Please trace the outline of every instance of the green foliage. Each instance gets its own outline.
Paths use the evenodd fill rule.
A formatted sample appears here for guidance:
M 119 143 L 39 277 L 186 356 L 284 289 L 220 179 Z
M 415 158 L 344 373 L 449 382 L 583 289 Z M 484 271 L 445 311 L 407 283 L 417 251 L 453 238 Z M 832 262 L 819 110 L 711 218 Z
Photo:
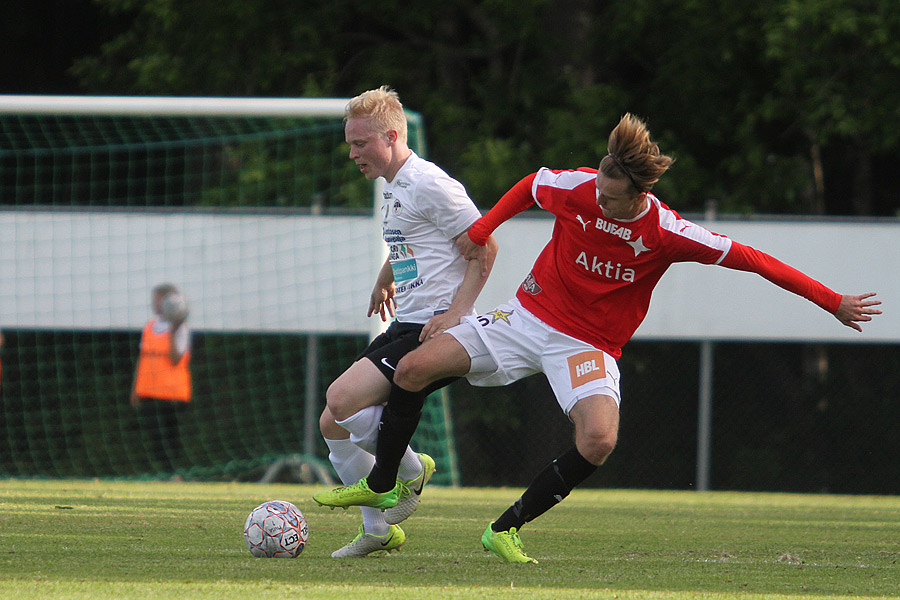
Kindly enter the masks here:
M 345 211 L 372 210 L 372 187 L 348 158 L 341 118 L 250 118 L 207 116 L 114 116 L 42 115 L 28 116 L 0 114 L 0 155 L 5 167 L 0 174 L 0 204 L 74 206 L 113 206 L 312 207 Z M 414 138 L 420 130 L 413 124 L 409 131 Z
M 0 501 L 0 526 L 4 533 L 4 551 L 0 556 L 0 594 L 22 600 L 66 598 L 156 598 L 229 599 L 298 597 L 315 599 L 420 597 L 457 599 L 506 598 L 521 600 L 556 598 L 685 600 L 719 598 L 782 600 L 810 597 L 888 598 L 896 595 L 897 532 L 900 501 L 893 497 L 810 496 L 576 490 L 558 506 L 526 527 L 521 537 L 529 554 L 541 561 L 538 565 L 509 565 L 482 551 L 478 540 L 482 531 L 518 494 L 510 489 L 453 489 L 429 487 L 416 514 L 402 525 L 409 538 L 401 553 L 357 559 L 331 559 L 330 552 L 352 539 L 360 519 L 357 511 L 331 511 L 314 505 L 310 497 L 319 487 L 282 485 L 137 483 L 73 481 L 5 481 Z M 262 501 L 276 498 L 295 502 L 310 523 L 309 545 L 297 559 L 255 559 L 246 550 L 240 533 L 247 513 Z
M 424 1 L 409 11 L 403 2 L 362 3 L 342 1 L 297 4 L 289 1 L 235 0 L 194 2 L 97 0 L 104 10 L 132 17 L 132 28 L 106 43 L 100 55 L 80 58 L 71 69 L 88 93 L 279 96 L 349 96 L 385 83 L 398 89 L 406 105 L 423 114 L 429 131 L 430 157 L 462 179 L 482 207 L 491 206 L 507 184 L 544 165 L 560 168 L 595 165 L 615 118 L 628 110 L 648 119 L 656 136 L 680 161 L 657 192 L 680 211 L 702 210 L 707 199 L 715 197 L 726 210 L 745 213 L 894 214 L 898 207 L 889 192 L 897 186 L 891 165 L 900 143 L 900 44 L 896 35 L 900 22 L 894 0 L 763 0 L 759 2 L 617 0 L 602 3 L 536 0 L 525 2 Z
M 476 138 L 471 141 L 464 151 L 461 157 L 462 166 L 459 175 L 460 180 L 465 182 L 468 192 L 472 198 L 480 200 L 482 205 L 490 206 L 500 198 L 516 181 L 516 172 L 525 174 L 534 168 L 524 165 L 519 171 L 510 170 L 509 165 L 517 163 L 519 158 L 527 156 L 528 148 L 523 145 L 515 148 L 513 140 L 494 138 Z
M 216 207 L 237 206 L 291 207 L 304 206 L 370 210 L 372 205 L 371 184 L 361 177 L 353 163 L 345 159 L 343 146 L 335 132 L 343 127 L 338 120 L 326 127 L 335 131 L 330 144 L 322 142 L 315 129 L 304 131 L 299 139 L 290 136 L 298 131 L 292 128 L 275 133 L 275 139 L 246 139 L 224 145 L 221 150 L 221 168 L 219 180 L 204 189 L 197 205 Z
M 101 57 L 89 57 L 76 62 L 72 72 L 92 88 L 112 90 L 122 93 L 146 93 L 182 95 L 296 95 L 297 75 L 303 79 L 312 69 L 326 73 L 331 69 L 322 63 L 322 23 L 329 23 L 329 13 L 338 9 L 338 3 L 323 4 L 314 15 L 323 21 L 306 17 L 313 16 L 290 0 L 222 0 L 185 3 L 168 0 L 137 2 L 130 0 L 96 0 L 104 9 L 117 14 L 130 14 L 134 20 L 132 30 L 107 43 Z M 308 84 L 326 85 L 326 80 L 313 78 Z
M 782 4 L 766 25 L 766 56 L 780 67 L 773 102 L 785 104 L 772 110 L 795 112 L 798 120 L 815 142 L 857 140 L 877 151 L 895 146 L 900 136 L 900 112 L 896 109 L 900 101 L 900 46 L 896 34 L 900 19 L 895 4 L 875 1 L 820 0 L 792 0 Z

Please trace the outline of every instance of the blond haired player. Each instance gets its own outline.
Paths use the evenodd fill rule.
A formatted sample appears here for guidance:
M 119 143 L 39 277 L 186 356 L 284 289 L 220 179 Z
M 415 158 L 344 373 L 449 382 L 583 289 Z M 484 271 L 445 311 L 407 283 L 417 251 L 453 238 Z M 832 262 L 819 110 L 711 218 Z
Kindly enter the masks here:
M 860 324 L 881 313 L 873 294 L 841 295 L 769 255 L 687 221 L 649 192 L 673 161 L 661 153 L 642 121 L 627 113 L 609 135 L 608 154 L 601 159 L 598 169 L 554 170 L 544 168 L 518 182 L 458 243 L 465 257 L 482 256 L 484 239 L 503 222 L 535 203 L 555 216 L 554 232 L 513 300 L 431 339 L 400 362 L 393 382 L 411 394 L 439 378 L 466 375 L 472 385 L 501 386 L 538 372 L 545 373 L 562 410 L 575 425 L 575 445 L 540 472 L 519 499 L 483 532 L 481 540 L 484 547 L 509 562 L 537 562 L 526 555 L 518 533 L 523 525 L 549 510 L 601 465 L 616 446 L 619 421 L 620 386 L 617 359 L 646 314 L 655 285 L 672 263 L 690 261 L 756 273 L 833 314 L 842 324 L 861 331 Z
M 390 432 L 393 422 L 417 421 L 426 395 L 449 381 L 439 381 L 416 392 L 419 408 L 399 407 L 389 401 L 396 365 L 403 356 L 420 345 L 421 341 L 460 323 L 461 318 L 474 313 L 473 304 L 485 281 L 486 269 L 477 261 L 467 261 L 460 253 L 455 242 L 481 215 L 461 184 L 432 163 L 416 155 L 407 145 L 407 119 L 396 92 L 385 87 L 365 92 L 350 101 L 345 109 L 345 138 L 350 147 L 349 155 L 367 179 L 384 178 L 381 227 L 390 252 L 375 282 L 368 308 L 368 316 L 397 317 L 384 334 L 377 337 L 351 366 L 331 384 L 326 394 L 327 406 L 320 417 L 320 428 L 329 449 L 329 458 L 343 483 L 354 483 L 374 468 L 376 447 L 389 456 L 393 471 L 385 477 L 385 487 L 394 490 L 395 505 L 385 512 L 379 507 L 363 507 L 363 522 L 355 539 L 333 553 L 332 557 L 362 557 L 379 550 L 398 550 L 407 539 L 399 524 L 416 509 L 422 489 L 436 469 L 432 458 L 409 449 L 409 437 L 387 450 L 380 448 L 379 430 Z M 390 443 L 403 437 L 390 433 L 383 437 Z M 492 260 L 496 247 L 489 245 L 487 258 Z

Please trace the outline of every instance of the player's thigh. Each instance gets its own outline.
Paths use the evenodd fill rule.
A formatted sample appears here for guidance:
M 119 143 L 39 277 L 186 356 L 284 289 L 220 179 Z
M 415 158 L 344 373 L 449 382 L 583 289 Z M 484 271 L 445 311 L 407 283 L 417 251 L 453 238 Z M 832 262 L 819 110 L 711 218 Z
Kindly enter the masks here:
M 619 383 L 620 375 L 616 360 L 607 353 L 579 340 L 558 332 L 554 332 L 548 337 L 541 359 L 541 364 L 561 408 L 567 416 L 580 399 L 596 395 L 610 396 L 618 406 L 620 399 Z
M 526 310 L 515 300 L 502 304 L 490 312 L 474 317 L 466 317 L 461 324 L 446 331 L 458 340 L 471 359 L 467 378 L 472 385 L 483 387 L 503 386 L 536 373 L 542 371 L 542 357 L 550 328 Z
M 368 407 L 380 404 L 386 401 L 390 390 L 390 382 L 376 365 L 366 357 L 356 361 L 335 380 L 329 387 L 326 393 L 326 400 L 329 409 L 336 420 L 343 420 L 359 411 Z
M 451 335 L 443 333 L 425 341 L 420 347 L 403 357 L 399 364 L 393 381 L 405 389 L 414 390 L 420 390 L 439 380 L 456 377 L 460 377 L 468 373 L 471 363 L 469 355 L 465 348 Z
M 420 346 L 418 338 L 423 326 L 419 324 L 404 323 L 394 322 L 385 333 L 379 335 L 359 357 L 368 359 L 377 367 L 388 381 L 392 381 L 399 361 L 407 354 Z

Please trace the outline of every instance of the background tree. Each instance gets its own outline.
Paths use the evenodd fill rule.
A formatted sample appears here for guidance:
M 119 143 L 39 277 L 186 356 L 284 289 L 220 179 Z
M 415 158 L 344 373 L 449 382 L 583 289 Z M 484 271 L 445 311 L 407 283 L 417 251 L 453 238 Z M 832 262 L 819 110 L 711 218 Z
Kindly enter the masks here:
M 665 149 L 678 157 L 672 175 L 657 188 L 663 198 L 685 212 L 702 210 L 707 198 L 717 198 L 724 212 L 895 215 L 897 175 L 888 162 L 898 148 L 900 44 L 894 35 L 900 20 L 892 0 L 764 0 L 749 4 L 735 0 L 616 0 L 600 3 L 583 0 L 526 0 L 519 2 L 462 0 L 417 2 L 414 10 L 395 0 L 372 4 L 347 1 L 226 0 L 179 3 L 168 0 L 96 0 L 103 10 L 132 25 L 108 41 L 99 54 L 77 60 L 72 70 L 86 92 L 252 96 L 349 96 L 384 83 L 395 86 L 408 106 L 424 114 L 429 132 L 429 155 L 463 180 L 481 206 L 489 206 L 518 178 L 542 165 L 565 167 L 594 164 L 605 148 L 606 135 L 621 114 L 629 110 L 645 117 Z
M 767 59 L 777 66 L 777 77 L 771 91 L 764 96 L 761 113 L 770 119 L 785 122 L 785 129 L 805 148 L 814 173 L 815 191 L 810 208 L 813 213 L 846 212 L 863 215 L 882 212 L 883 202 L 877 195 L 885 192 L 882 175 L 895 171 L 888 162 L 900 139 L 900 40 L 896 35 L 900 22 L 900 10 L 886 2 L 834 0 L 794 0 L 780 3 L 764 25 Z M 891 206 L 897 209 L 895 197 Z

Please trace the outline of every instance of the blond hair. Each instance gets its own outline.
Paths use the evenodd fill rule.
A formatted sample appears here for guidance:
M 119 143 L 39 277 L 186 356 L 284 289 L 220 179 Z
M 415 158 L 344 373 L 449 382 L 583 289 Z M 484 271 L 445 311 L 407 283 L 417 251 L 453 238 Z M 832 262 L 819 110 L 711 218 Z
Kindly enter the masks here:
M 399 141 L 407 143 L 407 122 L 403 107 L 396 92 L 387 86 L 382 86 L 377 89 L 367 91 L 362 93 L 349 101 L 344 112 L 344 122 L 351 118 L 369 118 L 374 130 L 380 133 L 386 133 L 391 130 L 397 131 Z
M 651 138 L 649 130 L 643 121 L 630 113 L 626 113 L 610 134 L 608 141 L 608 153 L 600 162 L 600 170 L 604 175 L 617 179 L 627 177 L 638 193 L 649 192 L 662 175 L 669 169 L 674 159 L 661 153 L 658 146 Z

